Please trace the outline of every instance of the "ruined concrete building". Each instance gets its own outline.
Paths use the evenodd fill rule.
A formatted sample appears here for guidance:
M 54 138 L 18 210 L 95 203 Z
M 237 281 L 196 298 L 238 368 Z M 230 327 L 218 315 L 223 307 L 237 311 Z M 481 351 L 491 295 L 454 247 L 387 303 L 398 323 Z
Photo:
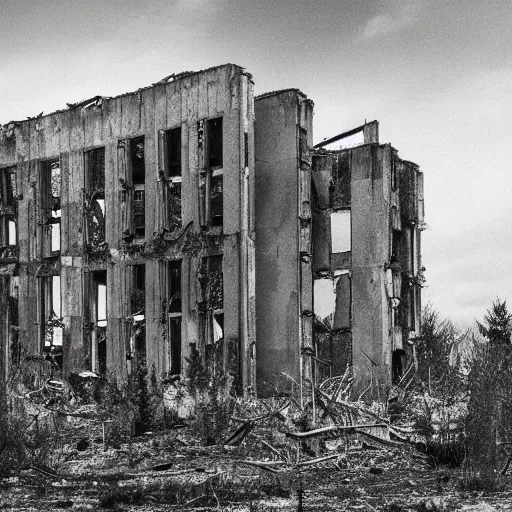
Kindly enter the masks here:
M 286 90 L 254 97 L 251 76 L 240 67 L 230 64 L 199 72 L 173 75 L 147 88 L 114 98 L 96 97 L 55 113 L 3 125 L 0 138 L 0 382 L 21 360 L 51 359 L 55 372 L 66 376 L 86 369 L 124 379 L 142 359 L 157 377 L 183 374 L 192 355 L 200 355 L 207 366 L 232 373 L 240 391 L 262 396 L 289 388 L 291 380 L 320 379 L 345 373 L 348 364 L 362 387 L 371 382 L 389 385 L 411 361 L 413 341 L 419 330 L 421 281 L 420 232 L 423 222 L 422 175 L 415 164 L 400 160 L 393 146 L 379 143 L 377 121 L 313 146 L 313 102 L 298 90 Z

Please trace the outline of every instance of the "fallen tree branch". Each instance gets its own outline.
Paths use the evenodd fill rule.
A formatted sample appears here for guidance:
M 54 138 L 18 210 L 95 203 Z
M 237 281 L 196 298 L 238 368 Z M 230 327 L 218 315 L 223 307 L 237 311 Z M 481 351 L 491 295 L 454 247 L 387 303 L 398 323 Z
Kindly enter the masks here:
M 334 454 L 332 455 L 320 457 L 313 459 L 308 460 L 299 462 L 298 465 L 301 466 L 306 466 L 324 462 L 327 461 L 340 457 L 340 454 Z
M 284 435 L 296 439 L 301 439 L 318 436 L 330 432 L 334 432 L 342 430 L 347 431 L 356 431 L 360 428 L 380 428 L 387 427 L 387 424 L 363 424 L 359 425 L 337 425 L 325 427 L 309 431 L 303 432 L 288 432 Z

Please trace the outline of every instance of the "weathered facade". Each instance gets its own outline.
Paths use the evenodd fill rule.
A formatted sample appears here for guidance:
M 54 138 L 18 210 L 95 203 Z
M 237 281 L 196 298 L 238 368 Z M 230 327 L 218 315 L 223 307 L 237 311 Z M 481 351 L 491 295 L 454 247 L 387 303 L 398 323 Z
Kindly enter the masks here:
M 250 347 L 255 338 L 253 211 L 252 193 L 254 174 L 253 127 L 253 85 L 249 75 L 237 66 L 230 65 L 170 78 L 145 89 L 115 98 L 94 98 L 53 114 L 4 126 L 0 152 L 2 236 L 0 295 L 8 308 L 2 308 L 2 371 L 13 358 L 47 354 L 62 368 L 64 375 L 83 370 L 106 371 L 123 380 L 137 359 L 144 359 L 157 376 L 180 373 L 191 349 L 196 348 L 207 361 L 230 368 L 250 385 L 251 369 Z
M 260 394 L 268 394 L 306 379 L 317 381 L 336 375 L 343 375 L 348 365 L 352 369 L 357 390 L 363 390 L 372 384 L 377 394 L 399 379 L 413 358 L 412 344 L 420 329 L 422 270 L 420 252 L 420 233 L 423 226 L 423 176 L 415 164 L 401 160 L 392 145 L 378 143 L 378 122 L 372 122 L 312 147 L 312 102 L 296 89 L 258 96 L 255 101 L 256 203 L 257 380 Z M 351 142 L 350 147 L 343 147 L 346 140 Z
M 410 361 L 410 345 L 419 328 L 421 279 L 420 232 L 423 222 L 422 175 L 414 164 L 400 160 L 392 147 L 378 142 L 378 123 L 368 123 L 347 135 L 362 134 L 357 147 L 338 147 L 346 134 L 313 147 L 313 102 L 295 88 L 254 98 L 251 77 L 236 65 L 227 65 L 200 72 L 171 76 L 150 87 L 114 98 L 95 97 L 60 112 L 2 126 L 0 145 L 0 364 L 3 384 L 9 367 L 23 359 L 46 358 L 65 376 L 88 369 L 124 380 L 141 359 L 157 377 L 183 373 L 191 353 L 200 354 L 207 365 L 233 373 L 240 391 L 265 395 L 288 389 L 292 380 L 315 380 L 344 373 L 349 364 L 361 388 L 371 383 L 389 385 Z

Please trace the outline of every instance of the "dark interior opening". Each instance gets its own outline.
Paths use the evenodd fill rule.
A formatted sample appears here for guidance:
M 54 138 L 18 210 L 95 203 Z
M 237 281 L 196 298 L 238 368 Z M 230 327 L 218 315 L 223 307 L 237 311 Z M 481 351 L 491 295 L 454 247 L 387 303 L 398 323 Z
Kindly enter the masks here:
M 171 361 L 171 368 L 170 370 L 172 375 L 177 375 L 181 373 L 181 331 L 182 317 L 172 317 L 170 320 L 170 339 Z
M 207 135 L 208 139 L 207 142 L 208 154 L 207 161 L 210 168 L 217 168 L 223 166 L 223 136 L 222 117 L 213 119 L 207 121 Z
M 130 151 L 132 171 L 132 184 L 145 184 L 145 177 L 144 140 L 144 136 L 141 136 L 130 140 Z
M 403 368 L 405 356 L 405 352 L 400 349 L 393 351 L 392 356 L 392 380 L 395 385 L 399 382 L 403 375 Z
M 182 176 L 181 155 L 181 127 L 180 127 L 167 131 L 168 164 L 169 177 Z

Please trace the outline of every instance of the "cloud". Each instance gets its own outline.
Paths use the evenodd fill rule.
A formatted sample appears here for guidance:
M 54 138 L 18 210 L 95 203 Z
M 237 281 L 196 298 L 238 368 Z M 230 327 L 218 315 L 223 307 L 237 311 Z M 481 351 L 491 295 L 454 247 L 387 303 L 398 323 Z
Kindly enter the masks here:
M 397 32 L 415 25 L 419 21 L 427 3 L 427 0 L 384 0 L 382 4 L 381 12 L 376 15 L 368 21 L 361 34 L 361 39 L 366 40 Z

